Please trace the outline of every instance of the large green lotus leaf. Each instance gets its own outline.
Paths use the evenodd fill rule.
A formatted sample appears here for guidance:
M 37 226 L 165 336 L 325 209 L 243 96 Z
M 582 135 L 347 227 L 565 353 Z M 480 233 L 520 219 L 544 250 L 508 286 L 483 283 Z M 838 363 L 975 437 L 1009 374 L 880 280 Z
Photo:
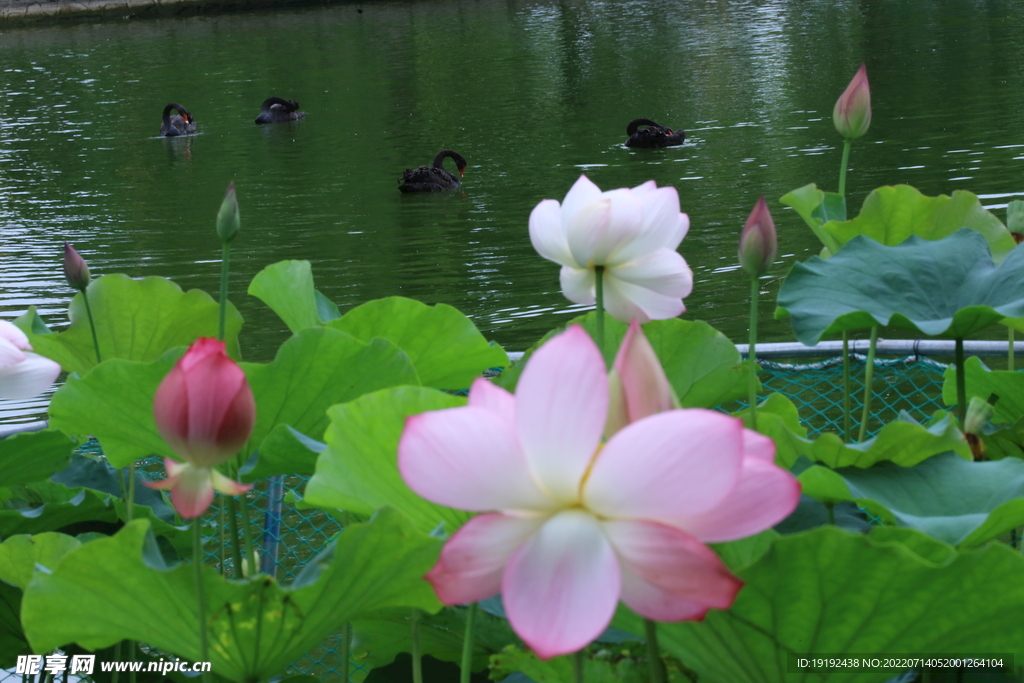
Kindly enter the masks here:
M 78 524 L 100 525 L 105 529 L 112 529 L 118 520 L 118 514 L 107 496 L 85 489 L 77 491 L 68 491 L 71 496 L 68 500 L 47 502 L 41 505 L 15 509 L 0 509 L 0 539 L 19 534 L 35 534 L 56 530 L 69 529 Z
M 0 479 L 5 487 L 45 480 L 53 474 L 67 466 L 75 444 L 63 433 L 57 430 L 52 429 L 41 431 L 18 434 L 0 440 Z
M 172 452 L 157 430 L 153 413 L 153 402 L 158 386 L 185 350 L 179 348 L 150 363 L 115 359 L 105 362 L 83 377 L 71 376 L 52 398 L 50 408 L 51 426 L 69 434 L 92 435 L 99 441 L 109 462 L 116 467 L 125 467 L 136 460 L 155 454 L 168 455 Z
M 940 411 L 927 426 L 919 424 L 905 412 L 901 412 L 899 419 L 884 426 L 875 436 L 860 443 L 846 444 L 836 433 L 825 433 L 813 440 L 806 440 L 807 447 L 801 453 L 813 461 L 822 463 L 832 468 L 850 467 L 867 468 L 881 462 L 889 461 L 904 467 L 912 466 L 932 456 L 953 450 L 965 459 L 971 459 L 970 450 L 955 422 L 950 415 Z
M 1024 250 L 1015 250 L 997 267 L 993 262 L 984 239 L 978 232 L 963 229 L 940 241 L 928 241 L 914 235 L 898 246 L 885 246 L 863 235 L 854 238 L 828 260 L 814 257 L 793 267 L 780 290 L 776 318 L 791 316 L 795 335 L 803 344 L 814 345 L 828 334 L 886 325 L 912 330 L 924 335 L 962 338 L 1000 321 L 1024 330 L 1024 321 L 1003 319 L 1024 316 Z
M 71 489 L 86 488 L 106 494 L 118 500 L 124 495 L 128 482 L 126 469 L 115 468 L 101 460 L 74 454 L 71 459 L 71 463 L 63 470 L 54 474 L 50 481 L 61 484 Z M 149 478 L 137 469 L 134 474 L 136 482 L 134 497 L 137 512 L 140 507 L 151 509 L 151 514 L 169 524 L 175 523 L 176 518 L 174 509 L 166 503 L 161 493 L 143 485 Z
M 930 458 L 912 467 L 902 468 L 888 463 L 869 469 L 845 468 L 834 471 L 818 467 L 811 468 L 799 475 L 805 493 L 821 500 L 852 500 L 871 510 L 874 505 L 882 506 L 882 519 L 891 519 L 900 525 L 920 530 L 944 542 L 964 548 L 978 545 L 1024 524 L 1024 462 L 1013 458 L 992 462 L 966 461 L 951 452 Z
M 703 621 L 658 624 L 660 646 L 699 674 L 701 683 L 790 683 L 794 681 L 840 683 L 881 683 L 899 672 L 893 670 L 872 672 L 837 670 L 830 673 L 799 676 L 787 672 L 787 654 L 811 653 L 836 655 L 857 654 L 878 657 L 916 653 L 1014 653 L 1018 662 L 1024 653 L 1020 614 L 1024 606 L 1024 557 L 1000 543 L 957 553 L 940 562 L 933 561 L 942 555 L 928 539 L 913 543 L 906 531 L 901 537 L 887 533 L 853 534 L 834 527 L 821 527 L 811 531 L 780 537 L 758 562 L 736 573 L 746 583 L 729 611 L 712 610 Z M 644 632 L 641 618 L 623 607 L 612 624 L 635 633 Z
M 698 407 L 713 408 L 733 400 L 747 398 L 750 372 L 756 372 L 755 364 L 744 361 L 732 342 L 720 332 L 703 321 L 669 319 L 646 323 L 642 327 L 683 407 Z M 551 331 L 532 347 L 516 365 L 502 374 L 498 383 L 513 392 L 519 376 L 533 352 L 551 338 L 572 325 L 579 324 L 594 338 L 598 314 L 591 312 L 568 322 L 565 326 Z M 611 367 L 629 326 L 605 315 L 605 340 L 603 352 L 607 367 Z
M 266 574 L 244 581 L 227 580 L 210 567 L 204 567 L 203 576 L 212 670 L 227 679 L 249 683 L 276 675 L 343 624 L 367 612 L 398 606 L 436 611 L 440 605 L 423 575 L 436 560 L 442 542 L 417 532 L 394 510 L 383 510 L 368 523 L 350 526 L 292 587 L 283 587 Z M 26 634 L 35 651 L 46 651 L 74 642 L 93 650 L 129 637 L 190 660 L 201 660 L 194 567 L 183 563 L 171 569 L 154 567 L 144 556 L 149 526 L 140 519 L 110 538 L 93 541 L 66 555 L 52 574 L 36 573 L 26 590 L 21 614 Z
M 846 208 L 845 197 L 837 193 L 826 192 L 818 189 L 816 184 L 812 183 L 787 193 L 779 200 L 782 204 L 792 207 L 805 221 L 822 243 L 824 247 L 822 256 L 826 258 L 837 251 L 840 245 L 822 226 L 830 221 L 846 221 Z
M 184 292 L 173 282 L 156 276 L 135 280 L 121 274 L 102 276 L 92 281 L 87 290 L 103 360 L 118 359 L 147 362 L 156 360 L 170 349 L 189 345 L 198 337 L 217 337 L 219 322 L 219 304 L 203 291 L 195 290 Z M 92 335 L 82 293 L 77 293 L 72 301 L 69 310 L 70 325 L 58 334 L 28 335 L 35 351 L 58 362 L 65 370 L 83 375 L 97 364 Z M 229 356 L 239 358 L 237 338 L 243 322 L 237 310 L 229 303 L 227 312 L 226 339 Z
M 337 508 L 365 514 L 385 505 L 399 509 L 413 519 L 419 529 L 429 532 L 443 521 L 447 532 L 452 533 L 468 519 L 472 514 L 429 502 L 414 493 L 404 482 L 397 468 L 397 448 L 407 417 L 427 411 L 465 405 L 465 399 L 434 390 L 417 387 L 398 387 L 366 395 L 348 403 L 332 407 L 328 412 L 330 423 L 325 435 L 328 447 L 317 459 L 315 474 L 306 485 L 304 500 L 307 504 L 325 508 Z
M 951 197 L 946 195 L 927 197 L 910 185 L 879 187 L 867 196 L 857 217 L 844 222 L 830 221 L 822 227 L 841 247 L 856 236 L 863 235 L 888 246 L 897 246 L 913 235 L 932 241 L 943 239 L 963 228 L 978 232 L 987 242 L 994 261 L 998 264 L 1017 244 L 1001 220 L 984 208 L 976 195 L 964 190 L 954 191 Z
M 801 423 L 798 410 L 792 400 L 780 393 L 774 392 L 758 405 L 756 431 L 772 439 L 776 447 L 775 462 L 786 469 L 793 466 L 798 458 L 808 450 L 807 430 Z M 749 426 L 750 407 L 733 413 Z
M 262 441 L 258 450 L 258 456 L 255 461 L 241 468 L 239 475 L 241 481 L 249 482 L 276 475 L 296 474 L 308 477 L 314 473 L 316 460 L 320 452 L 325 449 L 326 445 L 302 434 L 288 425 L 280 424 L 272 429 Z
M 266 267 L 255 276 L 249 285 L 248 294 L 260 299 L 277 314 L 294 334 L 308 327 L 319 327 L 322 323 L 318 310 L 311 266 L 309 261 L 288 260 L 272 264 Z
M 76 537 L 53 532 L 45 532 L 34 536 L 21 534 L 6 538 L 0 546 L 0 579 L 23 590 L 27 586 L 36 570 L 37 564 L 51 571 L 67 553 L 79 548 L 82 544 Z
M 18 655 L 29 654 L 33 653 L 23 632 L 20 617 L 22 597 L 19 589 L 0 582 L 0 668 L 9 668 L 16 665 Z
M 995 424 L 1014 423 L 1024 417 L 1024 373 L 991 370 L 977 357 L 968 357 L 965 363 L 965 374 L 966 396 L 968 401 L 973 397 L 980 397 L 986 400 L 994 394 L 999 397 L 994 406 L 994 414 L 990 421 Z M 952 364 L 945 370 L 942 397 L 945 404 L 954 406 L 957 402 L 956 379 L 956 367 Z
M 493 367 L 508 367 L 507 353 L 499 347 L 490 345 L 470 319 L 453 307 L 443 304 L 431 306 L 403 297 L 389 297 L 368 302 L 349 311 L 342 317 L 327 323 L 328 327 L 344 331 L 364 341 L 377 337 L 388 339 L 405 351 L 419 374 L 422 385 L 438 389 L 453 390 L 465 389 L 486 370 Z
M 371 670 L 390 664 L 398 654 L 410 651 L 411 614 L 409 610 L 387 610 L 371 619 L 361 620 L 353 623 L 353 642 L 350 660 L 361 667 L 352 672 L 349 679 L 354 683 L 360 683 Z M 419 616 L 419 627 L 422 653 L 443 661 L 460 663 L 464 638 L 467 609 L 463 607 L 447 607 L 436 614 Z M 519 642 L 505 619 L 494 616 L 479 608 L 474 621 L 472 671 L 487 669 L 489 657 L 511 643 Z
M 419 383 L 419 378 L 405 352 L 386 339 L 373 339 L 365 342 L 337 330 L 319 327 L 304 329 L 295 334 L 280 347 L 273 362 L 266 364 L 241 363 L 256 399 L 257 421 L 249 442 L 248 454 L 278 425 L 287 424 L 300 432 L 318 438 L 327 426 L 326 409 L 332 405 L 349 401 L 361 395 L 388 387 Z

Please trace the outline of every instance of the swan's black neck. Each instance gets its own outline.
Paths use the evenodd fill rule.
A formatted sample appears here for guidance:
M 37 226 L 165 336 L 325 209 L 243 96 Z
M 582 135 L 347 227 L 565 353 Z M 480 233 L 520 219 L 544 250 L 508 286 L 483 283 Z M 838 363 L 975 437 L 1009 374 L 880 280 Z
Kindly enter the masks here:
M 627 126 L 627 135 L 630 136 L 636 133 L 639 126 L 644 125 L 657 127 L 661 128 L 662 126 L 651 120 L 646 118 L 638 118 L 631 121 Z
M 169 119 L 170 113 L 172 110 L 176 110 L 179 115 L 183 115 L 188 114 L 188 111 L 181 105 L 177 103 L 171 103 L 165 106 L 163 113 L 163 120 L 166 121 Z
M 438 153 L 434 159 L 433 166 L 437 168 L 443 168 L 443 162 L 445 158 L 451 158 L 455 161 L 457 168 L 461 175 L 467 164 L 466 160 L 461 155 L 454 151 L 445 149 Z

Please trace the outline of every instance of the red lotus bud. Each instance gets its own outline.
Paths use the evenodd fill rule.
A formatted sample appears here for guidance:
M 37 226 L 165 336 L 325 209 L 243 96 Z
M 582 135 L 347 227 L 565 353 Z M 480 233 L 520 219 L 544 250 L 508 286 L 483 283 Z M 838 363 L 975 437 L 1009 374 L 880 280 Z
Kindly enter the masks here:
M 767 271 L 775 259 L 777 252 L 777 236 L 773 220 L 765 200 L 762 194 L 742 230 L 738 251 L 740 264 L 745 271 L 753 277 L 758 277 Z
M 88 285 L 91 278 L 89 269 L 85 261 L 75 249 L 69 243 L 65 242 L 64 249 L 63 269 L 67 281 L 71 287 L 80 291 L 84 291 Z
M 836 102 L 833 114 L 835 128 L 843 136 L 851 139 L 861 137 L 868 131 L 871 121 L 870 87 L 866 73 L 866 66 L 862 64 L 846 89 Z
M 211 467 L 232 458 L 247 442 L 255 422 L 255 404 L 253 395 L 242 369 L 226 355 L 223 342 L 210 338 L 201 338 L 196 341 L 163 380 L 157 391 L 154 402 L 154 415 L 158 429 L 169 446 L 187 463 L 200 467 Z

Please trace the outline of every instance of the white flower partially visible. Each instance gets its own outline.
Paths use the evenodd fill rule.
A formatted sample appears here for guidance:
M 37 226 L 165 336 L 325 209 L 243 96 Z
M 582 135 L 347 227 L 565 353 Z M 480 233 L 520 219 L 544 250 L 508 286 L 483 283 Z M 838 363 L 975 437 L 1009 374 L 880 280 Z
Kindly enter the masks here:
M 679 212 L 678 192 L 672 187 L 658 188 L 653 180 L 631 189 L 624 188 L 603 192 L 585 176 L 580 176 L 561 204 L 556 200 L 543 200 L 532 211 L 529 222 L 531 242 L 542 257 L 562 265 L 560 276 L 562 291 L 569 300 L 581 304 L 594 304 L 596 299 L 595 267 L 603 266 L 604 309 L 613 317 L 625 323 L 635 318 L 640 322 L 676 317 L 686 309 L 682 300 L 692 292 L 693 275 L 683 258 L 676 250 L 689 229 L 688 215 Z
M 49 359 L 31 352 L 32 348 L 25 334 L 9 321 L 0 321 L 0 398 L 21 400 L 33 397 L 44 391 L 55 381 L 61 370 L 60 365 Z

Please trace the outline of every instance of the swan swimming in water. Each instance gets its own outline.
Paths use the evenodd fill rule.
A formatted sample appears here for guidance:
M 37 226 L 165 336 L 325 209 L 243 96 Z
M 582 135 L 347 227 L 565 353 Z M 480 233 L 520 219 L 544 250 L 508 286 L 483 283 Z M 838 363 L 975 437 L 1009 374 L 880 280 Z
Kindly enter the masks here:
M 291 100 L 287 100 L 277 97 L 270 97 L 265 100 L 261 106 L 261 110 L 255 121 L 256 124 L 265 124 L 298 120 L 304 117 L 307 113 L 298 111 L 299 105 L 298 101 Z
M 461 185 L 461 181 L 467 162 L 461 155 L 451 150 L 446 149 L 438 153 L 434 159 L 432 166 L 422 166 L 412 169 L 406 169 L 399 181 L 398 189 L 404 193 L 413 192 L 438 192 L 450 189 L 458 189 Z M 444 158 L 451 158 L 455 161 L 459 176 L 457 177 L 443 167 Z
M 662 126 L 649 119 L 643 118 L 636 118 L 627 125 L 627 133 L 629 137 L 625 144 L 627 147 L 650 148 L 655 148 L 682 145 L 685 139 L 685 132 L 681 130 L 674 130 L 668 127 Z M 646 126 L 642 130 L 638 126 Z
M 168 137 L 191 134 L 196 132 L 196 125 L 195 120 L 191 113 L 181 105 L 177 103 L 171 103 L 166 105 L 163 113 L 160 131 L 160 135 Z M 171 110 L 176 110 L 178 113 L 171 115 Z

